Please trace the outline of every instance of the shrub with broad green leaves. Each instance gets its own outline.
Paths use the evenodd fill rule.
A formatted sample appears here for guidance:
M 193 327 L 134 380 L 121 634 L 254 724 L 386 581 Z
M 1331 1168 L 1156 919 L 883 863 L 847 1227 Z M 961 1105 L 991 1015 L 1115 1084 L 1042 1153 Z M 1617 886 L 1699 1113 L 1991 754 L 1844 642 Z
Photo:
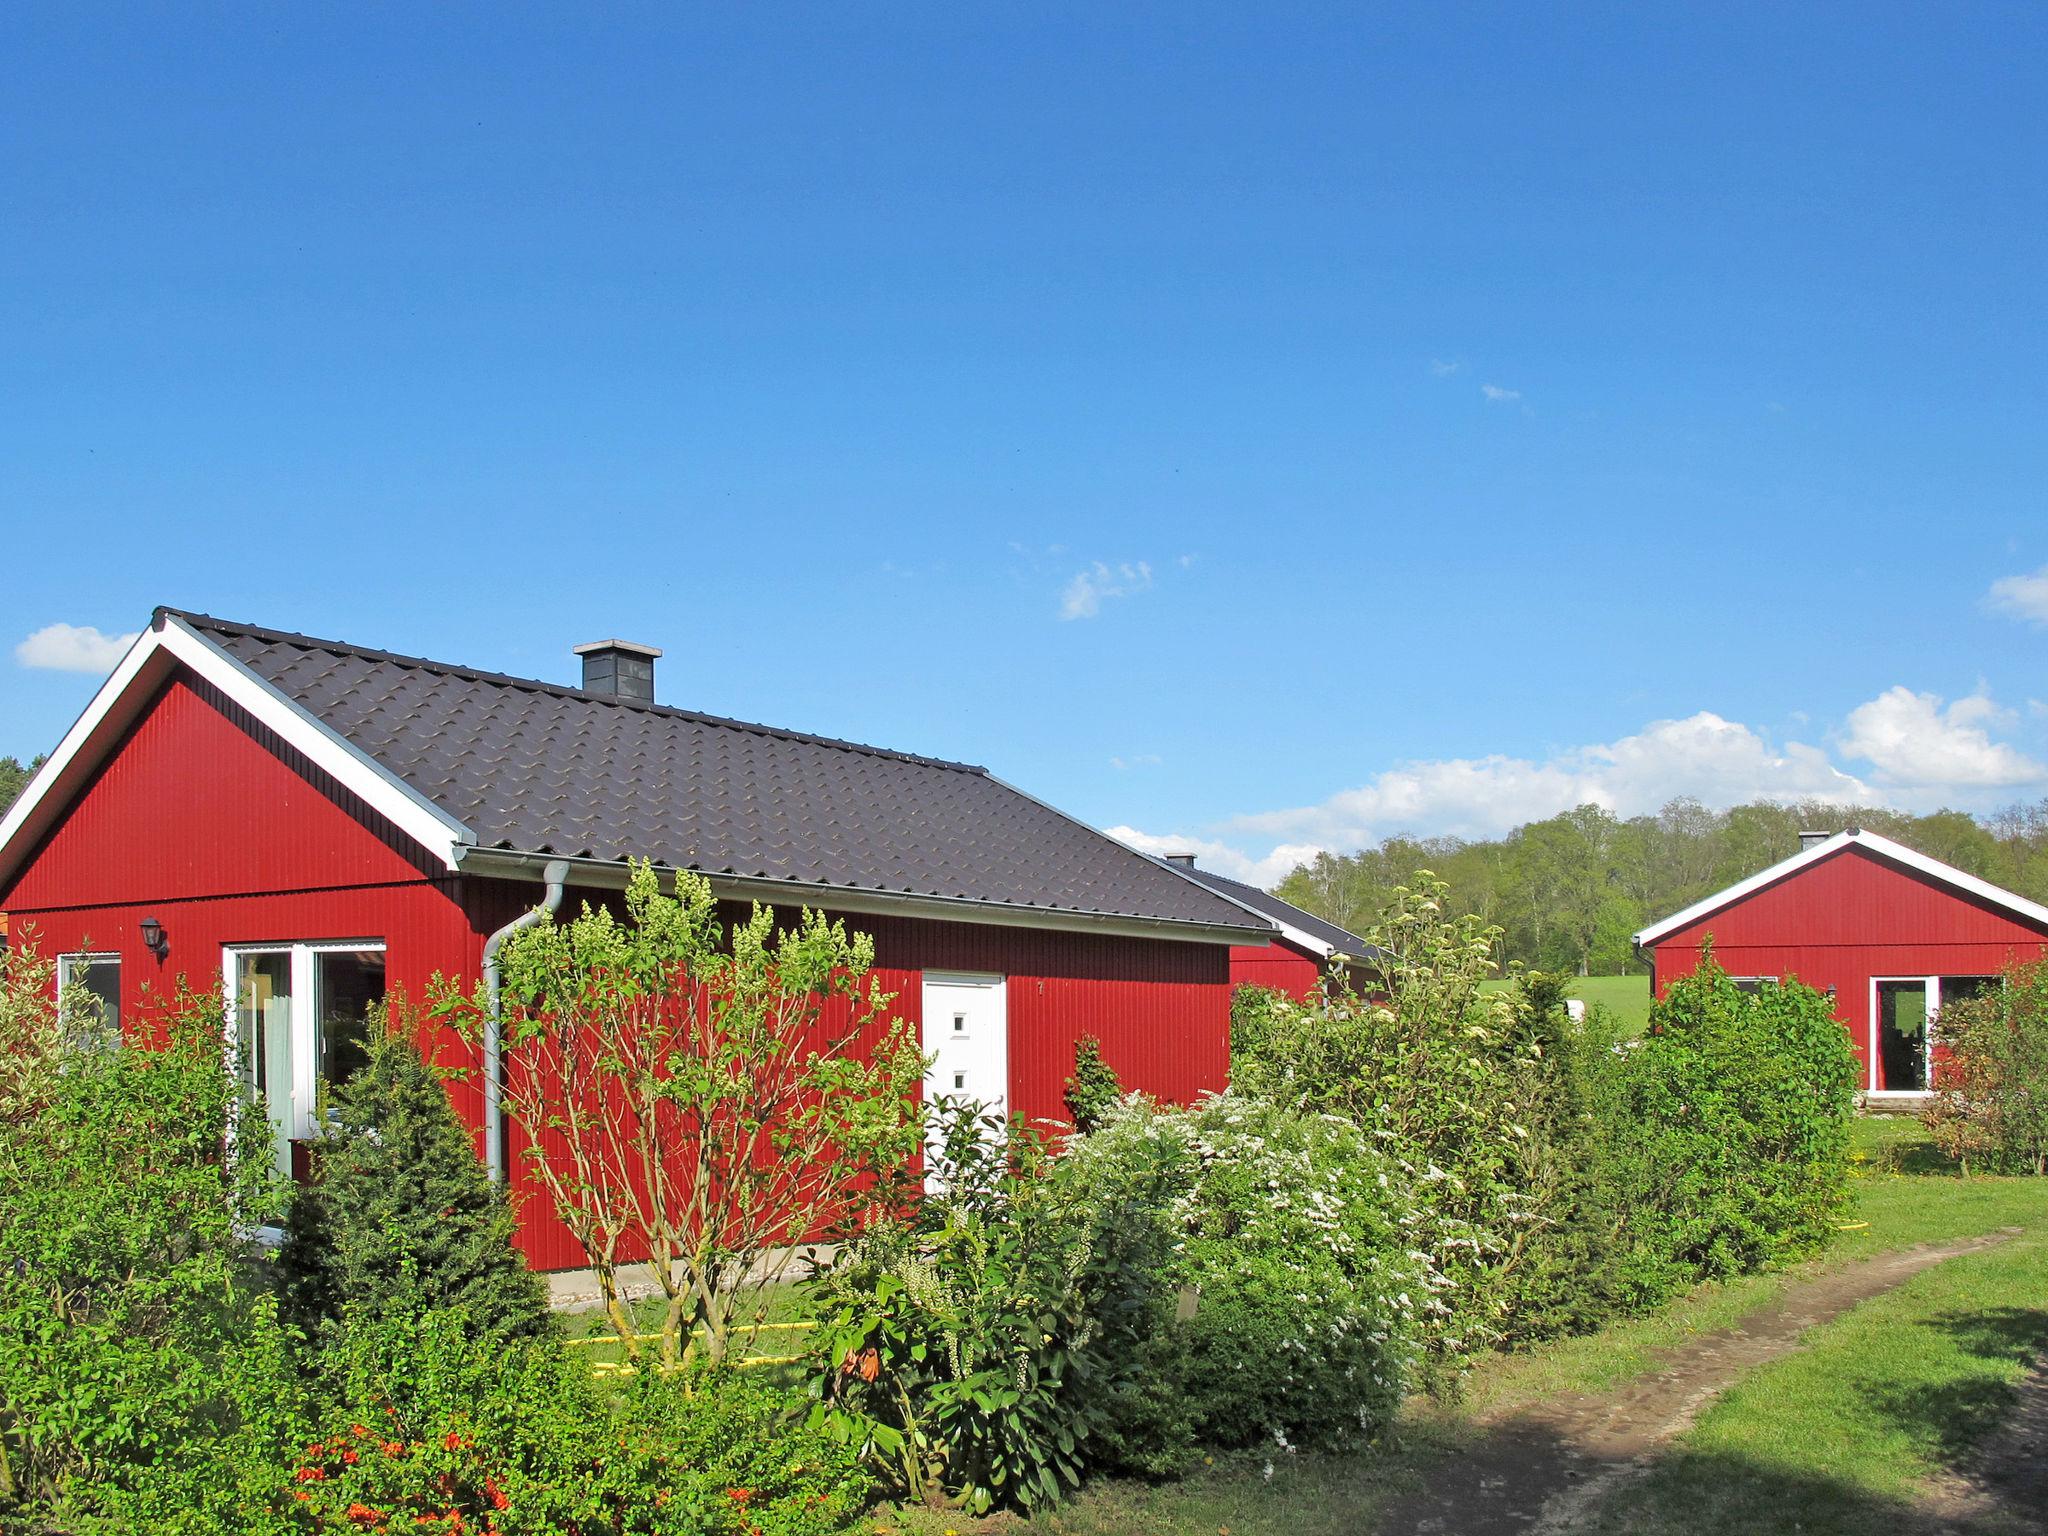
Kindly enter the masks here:
M 1617 1283 L 1628 1305 L 1651 1305 L 1695 1283 L 1760 1269 L 1817 1249 L 1828 1240 L 1848 1198 L 1848 1145 L 1859 1073 L 1854 1052 L 1828 998 L 1794 980 L 1748 992 L 1738 987 L 1707 951 L 1695 973 L 1676 982 L 1654 1007 L 1646 1034 L 1616 1047 L 1616 1065 L 1597 1110 L 1611 1127 L 1602 1174 L 1624 1213 Z
M 1061 1499 L 1092 1465 L 1163 1473 L 1186 1467 L 1206 1446 L 1359 1444 L 1386 1423 L 1407 1386 L 1431 1317 L 1444 1311 L 1443 1282 L 1414 1235 L 1426 1223 L 1392 1163 L 1347 1122 L 1226 1095 L 1185 1111 L 1124 1099 L 1095 1132 L 1075 1138 L 1049 1163 L 1035 1139 L 950 1109 L 942 1112 L 933 1189 L 910 1220 L 873 1231 L 812 1284 L 823 1322 L 816 1339 L 814 1423 L 867 1451 L 903 1496 L 958 1496 L 974 1512 L 1005 1504 L 1037 1511 Z
M 181 992 L 163 1009 L 161 1045 L 151 1050 L 72 1045 L 35 1081 L 34 1100 L 0 1122 L 0 1500 L 65 1500 L 96 1483 L 118 1484 L 129 1470 L 176 1451 L 186 1436 L 205 1437 L 223 1413 L 223 1389 L 255 1327 L 241 1260 L 246 1232 L 273 1213 L 276 1203 L 267 1150 L 224 1065 L 219 997 Z M 5 979 L 8 994 L 35 984 L 34 967 L 16 955 Z M 21 1014 L 28 1002 L 14 995 L 9 1007 Z
M 1089 1218 L 1051 1168 L 1039 1138 L 965 1103 L 944 1099 L 934 1108 L 927 1194 L 903 1218 L 877 1222 L 807 1283 L 820 1320 L 812 1342 L 812 1426 L 868 1457 L 893 1492 L 918 1501 L 956 1496 L 974 1514 L 1000 1506 L 1037 1510 L 1056 1504 L 1079 1483 L 1108 1365 L 1098 1348 L 1095 1295 L 1102 1273 L 1094 1262 Z

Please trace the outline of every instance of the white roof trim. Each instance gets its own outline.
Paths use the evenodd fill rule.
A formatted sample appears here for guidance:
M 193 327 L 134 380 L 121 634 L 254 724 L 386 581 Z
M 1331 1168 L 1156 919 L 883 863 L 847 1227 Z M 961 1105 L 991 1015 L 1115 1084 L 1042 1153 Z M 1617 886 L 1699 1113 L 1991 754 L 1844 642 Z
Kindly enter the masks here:
M 1756 892 L 1850 846 L 1859 846 L 1917 871 L 1944 884 L 2044 926 L 2048 926 L 2048 908 L 1865 829 L 1849 829 L 1802 851 L 1633 935 L 1637 946 L 1650 945 Z
M 456 847 L 475 841 L 471 831 L 183 620 L 166 614 L 134 643 L 36 775 L 0 820 L 0 880 L 11 877 L 128 729 L 175 666 L 187 666 L 389 820 L 446 869 L 456 869 Z

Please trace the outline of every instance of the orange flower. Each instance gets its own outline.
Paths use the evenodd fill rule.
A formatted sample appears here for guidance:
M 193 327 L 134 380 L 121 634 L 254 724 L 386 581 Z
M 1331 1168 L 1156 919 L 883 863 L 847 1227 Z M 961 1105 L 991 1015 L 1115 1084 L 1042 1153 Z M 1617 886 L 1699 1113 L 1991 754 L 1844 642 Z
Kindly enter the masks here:
M 452 1451 L 462 1449 L 466 1443 L 456 1431 L 450 1431 L 446 1436 L 444 1442 L 445 1449 Z
M 351 1465 L 357 1464 L 360 1460 L 359 1453 L 351 1448 L 343 1451 L 340 1459 L 344 1464 Z
M 754 1494 L 754 1490 L 747 1487 L 735 1487 L 726 1489 L 728 1497 L 736 1503 L 744 1507 Z
M 299 1469 L 296 1475 L 296 1480 L 300 1482 L 314 1482 L 326 1480 L 327 1474 L 324 1469 L 312 1466 L 307 1466 Z
M 352 1522 L 368 1524 L 380 1521 L 385 1518 L 381 1512 L 358 1501 L 350 1504 L 345 1512 L 345 1518 Z

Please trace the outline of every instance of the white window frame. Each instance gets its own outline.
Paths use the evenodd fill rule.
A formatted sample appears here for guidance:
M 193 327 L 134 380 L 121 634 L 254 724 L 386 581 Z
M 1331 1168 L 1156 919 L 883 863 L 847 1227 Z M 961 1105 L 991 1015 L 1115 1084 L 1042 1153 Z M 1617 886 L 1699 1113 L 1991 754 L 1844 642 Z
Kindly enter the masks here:
M 72 1021 L 62 1017 L 64 995 L 74 984 L 74 970 L 81 968 L 88 971 L 93 967 L 104 964 L 113 966 L 116 976 L 116 999 L 113 1017 L 100 1021 L 106 1032 L 106 1043 L 119 1043 L 122 1037 L 120 969 L 122 957 L 119 952 L 97 951 L 63 952 L 56 957 L 57 994 L 61 1020 L 68 1034 Z
M 315 1007 L 318 971 L 317 957 L 324 953 L 369 951 L 388 954 L 387 942 L 380 938 L 232 944 L 223 946 L 222 972 L 227 1050 L 232 1054 L 238 1042 L 239 1014 L 239 964 L 244 958 L 284 954 L 290 957 L 292 1012 L 291 1022 L 292 1082 L 290 1086 L 292 1113 L 288 1134 L 291 1140 L 311 1140 L 320 1130 L 317 1113 L 319 1010 Z
M 1782 985 L 1782 977 L 1777 975 L 1730 975 L 1729 980 L 1738 986 L 1746 982 L 1758 984 L 1759 990 L 1764 983 L 1774 987 Z

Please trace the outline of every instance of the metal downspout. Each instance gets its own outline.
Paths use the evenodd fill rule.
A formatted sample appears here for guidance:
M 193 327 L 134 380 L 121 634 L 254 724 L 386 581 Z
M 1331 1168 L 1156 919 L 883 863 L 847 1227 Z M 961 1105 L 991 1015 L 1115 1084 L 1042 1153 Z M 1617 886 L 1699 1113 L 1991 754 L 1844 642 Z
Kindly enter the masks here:
M 522 914 L 490 935 L 485 942 L 482 964 L 486 998 L 483 1045 L 483 1122 L 487 1171 L 492 1182 L 503 1182 L 506 1176 L 504 1142 L 500 1108 L 503 1046 L 498 954 L 505 940 L 518 931 L 534 926 L 558 911 L 563 900 L 570 867 L 567 860 L 551 860 L 544 868 L 545 891 L 539 906 Z

